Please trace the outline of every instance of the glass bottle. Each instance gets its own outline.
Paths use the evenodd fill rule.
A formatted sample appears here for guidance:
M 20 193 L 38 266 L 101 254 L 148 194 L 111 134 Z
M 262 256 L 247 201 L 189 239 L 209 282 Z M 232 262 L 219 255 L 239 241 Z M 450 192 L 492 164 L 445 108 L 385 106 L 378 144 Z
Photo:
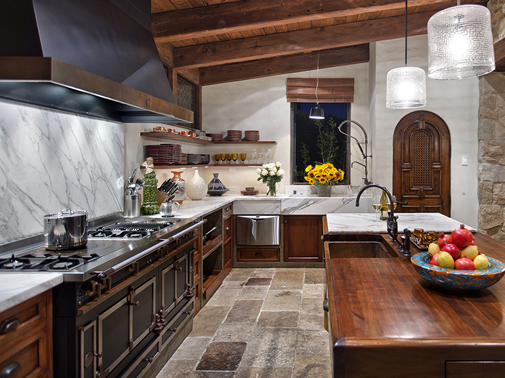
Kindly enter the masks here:
M 388 202 L 387 197 L 384 191 L 382 191 L 381 202 L 381 214 L 380 219 L 383 220 L 387 220 L 388 218 Z

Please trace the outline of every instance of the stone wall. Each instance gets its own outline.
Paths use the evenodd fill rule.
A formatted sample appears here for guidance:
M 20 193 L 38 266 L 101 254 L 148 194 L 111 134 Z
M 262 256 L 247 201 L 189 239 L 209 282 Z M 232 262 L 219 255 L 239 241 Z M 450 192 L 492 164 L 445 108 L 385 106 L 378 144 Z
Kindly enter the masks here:
M 479 184 L 479 231 L 505 242 L 505 75 L 501 73 L 492 73 L 479 78 L 480 105 L 479 110 L 479 130 L 478 134 L 479 152 L 478 180 Z M 505 35 L 505 16 L 503 10 L 504 0 L 490 0 L 488 6 L 492 15 L 492 25 L 494 42 L 501 40 Z

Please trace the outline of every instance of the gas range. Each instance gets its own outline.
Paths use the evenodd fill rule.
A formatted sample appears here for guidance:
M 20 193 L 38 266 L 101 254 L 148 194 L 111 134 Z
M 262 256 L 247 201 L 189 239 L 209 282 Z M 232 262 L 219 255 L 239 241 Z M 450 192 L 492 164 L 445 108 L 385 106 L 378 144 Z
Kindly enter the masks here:
M 130 219 L 121 217 L 111 217 L 101 221 L 89 222 L 88 242 L 83 248 L 65 251 L 50 251 L 45 249 L 42 242 L 33 243 L 19 248 L 13 247 L 0 253 L 0 273 L 10 273 L 59 272 L 63 273 L 63 280 L 69 282 L 83 282 L 112 267 L 132 258 L 139 253 L 148 249 L 164 240 L 183 234 L 199 221 L 194 218 L 158 219 L 143 217 Z

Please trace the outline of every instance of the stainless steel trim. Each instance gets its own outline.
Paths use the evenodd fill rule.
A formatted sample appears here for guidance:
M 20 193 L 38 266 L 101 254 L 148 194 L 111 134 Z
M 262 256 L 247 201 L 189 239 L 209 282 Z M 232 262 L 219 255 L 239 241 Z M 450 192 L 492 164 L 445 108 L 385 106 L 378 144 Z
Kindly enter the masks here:
M 138 293 L 140 293 L 147 288 L 152 285 L 153 299 L 152 312 L 151 317 L 154 317 L 156 313 L 156 277 L 153 277 L 137 289 L 136 289 L 134 293 L 134 297 Z M 133 314 L 134 309 L 133 306 L 130 306 L 130 328 L 131 332 L 130 335 L 130 339 L 133 339 L 133 334 L 134 312 Z M 150 331 L 148 327 L 137 339 L 133 341 L 133 349 L 137 346 Z M 142 306 L 142 303 L 139 305 Z
M 103 332 L 102 334 L 103 326 L 103 320 L 106 318 L 124 304 L 128 304 L 127 297 L 125 297 L 122 299 L 113 306 L 100 315 L 98 319 L 98 348 L 99 366 L 101 366 L 103 362 Z M 129 347 L 127 347 L 113 363 L 109 367 L 104 367 L 106 371 L 112 371 L 130 352 Z M 131 322 L 131 318 L 129 321 Z
M 156 354 L 152 357 L 152 361 L 147 364 L 145 368 L 141 371 L 137 378 L 142 377 L 145 373 L 147 367 L 159 357 L 161 348 L 160 341 L 160 337 L 154 339 L 152 345 L 145 350 L 142 354 L 138 356 L 136 360 L 130 367 L 123 375 L 123 377 L 128 377 L 144 359 L 146 355 L 147 355 L 152 351 L 154 347 L 158 346 L 158 350 Z
M 187 254 L 179 260 L 179 265 L 185 260 L 187 260 L 183 262 L 187 265 L 186 266 L 185 272 L 186 272 L 184 281 L 185 283 L 184 287 L 186 287 L 187 282 L 188 284 L 187 274 L 188 270 L 187 263 L 188 262 L 187 257 L 188 256 Z M 177 296 L 178 286 L 178 278 L 179 272 L 177 269 L 175 272 L 175 292 Z M 185 291 L 178 297 L 176 297 L 176 304 L 180 302 L 183 298 L 186 291 Z
M 177 320 L 178 320 L 179 316 L 184 313 L 187 308 L 193 304 L 194 304 L 194 298 L 192 298 L 188 303 L 188 304 L 181 309 L 178 314 L 173 317 L 171 321 L 167 324 L 163 330 L 160 335 L 160 340 L 162 347 L 167 344 L 166 343 L 170 341 L 172 337 L 177 333 L 173 332 L 171 336 L 163 343 L 163 337 L 166 332 L 170 329 L 171 329 L 172 324 Z M 187 320 L 191 318 L 194 312 L 194 306 L 193 308 L 189 314 L 186 314 L 187 316 L 186 320 L 185 320 L 181 323 L 179 327 L 183 326 L 186 322 Z
M 191 226 L 185 229 L 185 230 L 173 235 L 166 240 L 173 241 L 174 241 L 185 235 L 185 234 L 206 223 L 206 220 L 202 220 Z
M 96 360 L 97 355 L 96 352 L 97 343 L 96 340 L 96 319 L 88 325 L 80 329 L 80 366 L 81 378 L 84 378 L 85 371 L 84 362 L 85 364 L 84 347 L 84 336 L 85 332 L 91 328 L 94 328 L 93 333 L 93 352 L 94 356 L 93 363 L 93 378 L 96 378 L 97 365 Z

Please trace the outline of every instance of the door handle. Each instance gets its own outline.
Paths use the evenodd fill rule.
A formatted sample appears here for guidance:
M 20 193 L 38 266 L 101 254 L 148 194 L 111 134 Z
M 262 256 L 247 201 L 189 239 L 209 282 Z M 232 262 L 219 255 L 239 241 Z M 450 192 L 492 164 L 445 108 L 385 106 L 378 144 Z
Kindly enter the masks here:
M 20 320 L 16 317 L 12 317 L 7 319 L 2 323 L 2 324 L 0 328 L 0 335 L 1 335 L 5 334 L 14 330 L 20 325 Z
M 0 374 L 0 378 L 7 378 L 13 376 L 19 371 L 21 370 L 21 368 L 20 364 L 16 361 L 9 364 L 4 368 Z

